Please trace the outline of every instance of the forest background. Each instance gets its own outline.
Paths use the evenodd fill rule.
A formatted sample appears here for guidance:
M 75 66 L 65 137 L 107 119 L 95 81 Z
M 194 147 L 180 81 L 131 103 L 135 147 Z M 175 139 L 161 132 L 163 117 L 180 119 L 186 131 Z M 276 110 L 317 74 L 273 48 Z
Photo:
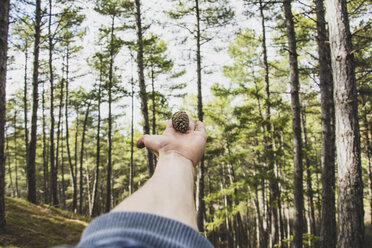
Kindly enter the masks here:
M 199 229 L 217 247 L 337 247 L 362 247 L 364 236 L 364 222 L 372 223 L 372 202 L 371 139 L 372 135 L 371 84 L 371 2 L 362 0 L 342 1 L 326 0 L 327 16 L 323 1 L 178 0 L 145 1 L 113 0 L 81 1 L 58 0 L 10 1 L 9 31 L 1 33 L 2 37 L 8 32 L 6 102 L 5 135 L 1 143 L 5 150 L 0 185 L 8 196 L 22 198 L 37 204 L 43 203 L 84 215 L 94 217 L 106 212 L 144 184 L 154 170 L 156 159 L 150 152 L 134 148 L 135 141 L 143 134 L 160 134 L 175 111 L 184 109 L 195 120 L 202 120 L 207 127 L 208 139 L 205 154 L 197 170 L 195 192 Z M 344 41 L 348 56 L 339 58 L 335 45 L 338 39 Z M 337 33 L 333 27 L 343 25 L 345 29 Z M 6 10 L 6 1 L 2 1 L 1 13 Z M 343 18 L 332 18 L 333 10 Z M 353 129 L 347 130 L 348 119 Z M 0 223 L 6 224 L 1 213 Z M 345 106 L 350 112 L 339 110 Z

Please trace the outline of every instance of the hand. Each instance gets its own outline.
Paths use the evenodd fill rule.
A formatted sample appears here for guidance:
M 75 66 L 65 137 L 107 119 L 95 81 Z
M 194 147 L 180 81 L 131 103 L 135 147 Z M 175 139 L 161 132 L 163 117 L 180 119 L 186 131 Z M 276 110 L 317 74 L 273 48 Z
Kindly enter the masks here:
M 197 121 L 195 130 L 195 125 L 193 120 L 189 117 L 189 127 L 186 133 L 181 133 L 176 131 L 173 127 L 171 119 L 168 122 L 165 130 L 162 135 L 144 135 L 137 141 L 136 145 L 138 148 L 142 148 L 146 147 L 156 154 L 157 157 L 168 154 L 175 153 L 191 161 L 194 166 L 196 166 L 202 156 L 205 149 L 206 141 L 206 130 L 204 125 L 201 121 Z

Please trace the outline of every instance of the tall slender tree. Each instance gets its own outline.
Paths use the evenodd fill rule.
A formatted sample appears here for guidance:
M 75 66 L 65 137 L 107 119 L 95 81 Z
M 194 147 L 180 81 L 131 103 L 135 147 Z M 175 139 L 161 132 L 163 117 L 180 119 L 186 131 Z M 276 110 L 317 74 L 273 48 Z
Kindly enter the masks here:
M 97 207 L 97 199 L 98 189 L 100 170 L 100 166 L 101 150 L 100 146 L 101 142 L 101 112 L 102 92 L 102 88 L 104 68 L 104 58 L 102 53 L 96 53 L 95 56 L 94 65 L 99 71 L 99 81 L 96 86 L 97 88 L 98 86 L 97 105 L 97 115 L 98 119 L 97 119 L 96 150 L 96 168 L 94 184 L 93 188 L 92 201 L 92 213 L 89 214 L 91 215 L 96 215 L 98 214 Z
M 36 152 L 37 130 L 37 125 L 38 99 L 39 70 L 39 56 L 40 46 L 41 24 L 41 0 L 36 0 L 35 18 L 34 49 L 33 75 L 33 88 L 32 97 L 33 101 L 32 108 L 31 131 L 30 143 L 29 143 L 27 151 L 27 177 L 28 193 L 27 200 L 33 203 L 36 203 L 36 188 L 35 165 Z
M 317 36 L 319 60 L 319 80 L 321 91 L 322 143 L 322 153 L 321 157 L 322 175 L 322 205 L 320 239 L 320 246 L 324 248 L 329 247 L 336 247 L 336 220 L 335 197 L 335 146 L 334 113 L 333 90 L 333 83 L 331 67 L 330 47 L 328 42 L 328 36 L 326 28 L 325 14 L 323 0 L 316 0 L 315 2 L 317 21 Z
M 82 208 L 83 210 L 83 183 L 84 185 L 83 178 L 83 165 L 84 151 L 85 139 L 87 127 L 88 120 L 90 107 L 90 102 L 87 102 L 86 105 L 86 110 L 84 120 L 82 136 L 80 154 L 80 187 L 79 209 L 79 214 L 81 214 L 83 213 Z M 85 95 L 84 98 L 86 97 Z
M 54 139 L 55 127 L 54 104 L 54 74 L 53 63 L 54 41 L 54 35 L 52 32 L 52 9 L 53 5 L 52 0 L 49 0 L 49 11 L 48 30 L 49 52 L 49 70 L 50 92 L 50 120 L 51 118 L 50 126 L 51 124 L 50 131 L 50 161 L 51 175 L 52 197 L 52 202 L 55 207 L 59 205 L 58 197 L 57 180 L 57 172 L 55 160 L 55 145 Z
M 117 23 L 120 19 L 118 17 L 124 14 L 124 9 L 132 5 L 126 1 L 116 0 L 101 0 L 96 2 L 95 10 L 99 13 L 107 16 L 111 19 L 110 27 L 106 28 L 104 27 L 101 28 L 102 37 L 107 39 L 106 53 L 108 57 L 108 64 L 109 64 L 106 87 L 108 96 L 108 154 L 107 169 L 106 204 L 105 211 L 109 212 L 111 208 L 112 194 L 112 135 L 113 123 L 112 104 L 116 97 L 113 94 L 114 89 L 118 87 L 117 82 L 117 77 L 115 74 L 115 58 L 123 44 L 123 41 L 118 37 L 116 33 L 118 30 Z
M 143 30 L 142 26 L 141 7 L 141 0 L 135 0 L 135 10 L 136 26 L 137 44 L 136 42 L 137 48 L 137 60 L 138 78 L 140 90 L 141 105 L 141 109 L 143 117 L 143 134 L 150 134 L 150 129 L 149 118 L 147 98 L 146 87 L 144 73 L 144 51 Z M 150 150 L 146 148 L 148 169 L 149 175 L 152 175 L 154 171 L 154 163 L 153 156 Z
M 346 1 L 344 0 L 326 0 L 326 18 L 329 28 L 329 36 L 334 84 L 335 117 L 336 133 L 338 176 L 338 230 L 337 247 L 363 247 L 364 235 L 363 185 L 362 178 L 359 125 L 358 116 L 357 96 L 353 53 Z
M 9 11 L 10 7 L 9 0 L 2 0 L 0 3 L 0 42 L 0 232 L 4 232 L 6 223 L 5 208 L 5 155 L 4 151 L 5 137 L 5 127 L 6 115 L 5 117 L 6 109 L 6 98 L 5 94 L 6 80 L 7 62 L 8 42 L 9 18 Z
M 65 98 L 65 122 L 66 136 L 65 134 L 66 140 L 66 146 L 67 152 L 70 171 L 72 179 L 73 187 L 73 196 L 72 211 L 75 212 L 77 211 L 77 176 L 74 170 L 71 153 L 69 138 L 69 121 L 68 108 L 70 99 L 69 98 L 69 67 L 70 49 L 69 44 L 68 42 L 66 49 L 66 69 Z
M 42 145 L 43 149 L 42 153 L 43 159 L 43 183 L 44 199 L 44 203 L 48 204 L 50 203 L 49 184 L 48 180 L 49 176 L 48 162 L 47 151 L 47 143 L 46 124 L 45 103 L 45 97 L 46 93 L 45 88 L 45 83 L 43 83 L 42 94 L 41 106 L 42 110 Z
M 301 126 L 301 114 L 299 96 L 299 74 L 297 56 L 296 40 L 293 17 L 291 7 L 291 0 L 284 0 L 283 3 L 288 42 L 289 61 L 290 69 L 290 76 L 289 81 L 291 88 L 291 97 L 292 119 L 293 140 L 294 148 L 294 202 L 295 210 L 293 243 L 295 248 L 302 248 L 302 235 L 304 230 L 303 219 L 303 182 L 302 149 Z

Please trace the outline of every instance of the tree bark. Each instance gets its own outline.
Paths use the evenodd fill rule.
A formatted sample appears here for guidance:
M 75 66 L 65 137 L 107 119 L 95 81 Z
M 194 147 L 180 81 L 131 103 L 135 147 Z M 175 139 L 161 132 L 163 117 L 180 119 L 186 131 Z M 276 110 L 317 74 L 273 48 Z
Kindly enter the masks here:
M 367 157 L 368 175 L 369 186 L 370 208 L 370 214 L 371 224 L 372 222 L 372 171 L 371 164 L 372 148 L 369 140 L 368 131 L 370 131 L 372 138 L 372 129 L 370 128 L 369 127 L 366 114 L 364 114 L 364 123 L 366 131 L 365 134 L 367 142 Z
M 141 4 L 140 0 L 135 0 L 136 10 L 136 22 L 137 44 L 137 50 L 138 48 L 137 54 L 138 76 L 140 90 L 141 106 L 142 114 L 144 119 L 143 122 L 143 130 L 144 134 L 150 134 L 149 118 L 148 113 L 147 97 L 146 88 L 144 77 L 143 49 L 143 36 L 141 16 Z M 152 154 L 150 150 L 146 148 L 147 156 L 148 170 L 150 177 L 154 171 L 154 166 L 153 161 Z
M 61 158 L 60 162 L 61 168 L 61 189 L 62 193 L 61 196 L 63 204 L 64 210 L 66 206 L 66 192 L 65 181 L 64 164 L 64 154 L 63 139 L 61 139 Z M 61 128 L 62 128 L 61 133 L 63 133 L 63 124 Z M 58 169 L 57 170 L 58 172 Z
M 96 151 L 96 173 L 95 177 L 93 193 L 92 200 L 93 201 L 92 206 L 92 211 L 91 215 L 98 215 L 97 206 L 97 196 L 98 188 L 99 178 L 100 150 L 100 139 L 101 119 L 101 93 L 102 89 L 101 84 L 103 80 L 102 81 L 103 67 L 102 56 L 100 56 L 100 78 L 98 94 L 98 112 L 97 129 L 97 133 L 96 140 L 97 138 Z
M 363 247 L 364 235 L 364 230 L 363 189 L 360 148 L 360 140 L 358 116 L 357 95 L 356 87 L 352 45 L 348 19 L 346 1 L 342 0 L 326 0 L 326 6 L 327 14 L 326 16 L 329 27 L 329 33 L 331 52 L 331 56 L 334 84 L 334 92 L 336 127 L 337 160 L 338 170 L 338 229 L 337 247 Z
M 51 175 L 52 197 L 52 202 L 54 206 L 59 206 L 58 198 L 57 181 L 57 177 L 55 159 L 54 129 L 55 125 L 54 112 L 54 84 L 53 61 L 53 51 L 54 47 L 52 34 L 51 30 L 52 20 L 52 0 L 49 0 L 49 21 L 48 28 L 49 50 L 49 63 L 50 97 L 50 116 L 51 120 L 50 137 L 50 159 Z
M 14 197 L 14 189 L 12 177 L 11 168 L 11 155 L 9 147 L 9 138 L 5 138 L 5 142 L 6 144 L 4 150 L 5 148 L 5 166 L 7 161 L 8 163 L 8 171 L 10 184 L 9 186 L 11 190 L 11 197 Z M 8 127 L 5 127 L 5 133 L 7 133 L 7 131 Z
M 330 49 L 328 39 L 323 2 L 323 0 L 315 0 L 317 20 L 317 36 L 319 60 L 319 77 L 321 93 L 321 109 L 322 131 L 322 153 L 321 157 L 322 177 L 322 204 L 320 229 L 320 247 L 325 248 L 332 248 L 336 247 L 336 220 L 335 197 L 335 120 L 334 113 L 333 90 L 333 83 L 331 67 Z
M 309 227 L 310 227 L 308 231 L 311 235 L 316 235 L 315 217 L 315 213 L 313 199 L 313 189 L 312 182 L 311 163 L 308 148 L 309 145 L 307 136 L 306 119 L 306 107 L 304 106 L 303 105 L 302 118 L 303 141 L 304 144 L 305 150 L 305 151 L 306 173 L 306 179 L 308 203 L 308 207 L 310 208 L 308 211 Z M 313 239 L 309 238 L 309 245 L 312 246 L 313 244 Z
M 367 162 L 368 178 L 369 190 L 370 212 L 370 218 L 372 224 L 372 171 L 371 164 L 372 148 L 370 142 L 369 131 L 369 127 L 367 115 L 366 111 L 365 110 L 362 114 L 363 116 L 364 132 L 366 143 Z M 366 107 L 364 102 L 364 108 Z
M 132 88 L 131 97 L 131 148 L 130 165 L 130 169 L 129 173 L 130 179 L 129 187 L 130 186 L 129 192 L 131 195 L 134 191 L 133 185 L 134 171 L 133 159 L 134 147 L 134 115 L 133 117 L 134 111 L 134 85 L 133 78 L 131 78 L 131 84 Z
M 14 160 L 15 169 L 17 169 L 17 125 L 17 111 L 15 111 L 14 116 L 14 148 L 14 152 L 13 156 Z M 13 195 L 16 197 L 18 197 L 18 189 L 17 178 L 15 178 L 16 183 L 15 184 L 15 189 Z M 11 172 L 10 174 L 10 178 L 12 178 Z M 13 184 L 12 179 L 11 180 L 11 184 Z M 16 171 L 15 174 L 17 175 Z
M 32 203 L 36 203 L 36 188 L 35 165 L 36 150 L 37 134 L 37 121 L 38 99 L 38 88 L 39 60 L 40 40 L 41 26 L 40 28 L 41 18 L 41 0 L 36 0 L 35 21 L 35 31 L 34 38 L 35 36 L 34 45 L 34 57 L 33 80 L 33 102 L 32 109 L 31 132 L 31 136 L 27 151 L 27 181 L 28 191 L 27 200 Z
M 302 155 L 301 123 L 300 116 L 299 87 L 299 76 L 297 56 L 296 45 L 296 41 L 293 18 L 291 8 L 291 0 L 284 0 L 283 3 L 285 14 L 285 19 L 287 32 L 289 57 L 290 71 L 291 99 L 292 113 L 293 145 L 294 143 L 294 202 L 295 210 L 293 243 L 295 248 L 302 248 L 303 221 L 303 178 Z
M 26 152 L 27 154 L 27 149 L 29 141 L 28 128 L 28 100 L 27 96 L 28 88 L 28 82 L 27 84 L 28 76 L 27 78 L 28 72 L 28 44 L 26 39 L 25 52 L 25 59 L 24 78 L 24 98 L 23 96 L 24 104 L 24 120 L 25 138 L 25 146 Z M 27 161 L 27 157 L 26 155 L 26 159 Z
M 196 28 L 196 50 L 197 72 L 197 94 L 198 92 L 197 99 L 198 99 L 197 104 L 198 120 L 203 122 L 203 105 L 202 101 L 201 78 L 201 42 L 200 19 L 199 0 L 195 0 L 195 6 Z M 199 166 L 197 177 L 196 203 L 197 209 L 197 222 L 199 231 L 202 232 L 204 231 L 204 221 L 206 213 L 205 213 L 204 190 L 204 156 L 202 156 Z
M 65 107 L 65 119 L 66 139 L 66 144 L 68 159 L 73 185 L 73 200 L 72 211 L 76 213 L 77 209 L 77 176 L 74 172 L 74 167 L 72 162 L 70 146 L 69 141 L 69 131 L 68 114 L 69 94 L 69 45 L 67 45 L 66 52 L 66 80 Z
M 260 15 L 261 17 L 262 35 L 263 61 L 265 70 L 265 84 L 266 96 L 265 100 L 266 110 L 266 116 L 264 122 L 266 123 L 265 146 L 269 168 L 269 172 L 272 179 L 269 183 L 270 187 L 270 210 L 269 216 L 272 216 L 272 220 L 271 220 L 273 232 L 273 242 L 271 245 L 273 246 L 279 242 L 278 214 L 276 204 L 278 197 L 278 187 L 274 169 L 274 161 L 272 140 L 271 123 L 271 106 L 270 91 L 269 70 L 269 66 L 267 58 L 266 33 L 265 21 L 264 10 L 264 6 L 262 0 L 260 0 L 259 3 Z
M 76 172 L 74 172 L 76 179 L 76 199 L 77 197 L 77 186 L 78 168 L 78 140 L 79 122 L 79 107 L 81 106 L 75 106 L 76 116 L 75 134 L 74 147 L 74 155 L 75 153 L 74 162 L 74 166 L 73 170 Z M 76 211 L 78 210 L 76 205 Z
M 89 114 L 90 104 L 91 103 L 87 103 L 87 108 L 84 120 L 82 135 L 81 145 L 80 154 L 80 189 L 79 214 L 82 214 L 83 198 L 83 160 L 84 150 L 85 138 L 87 123 Z M 89 187 L 89 184 L 86 186 Z
M 152 94 L 151 93 L 152 101 L 152 134 L 155 135 L 156 133 L 156 114 L 155 97 L 155 93 L 154 76 L 153 65 L 151 65 L 151 78 Z M 155 163 L 155 160 L 154 161 Z
M 6 221 L 5 208 L 5 153 L 4 148 L 5 140 L 5 136 L 6 110 L 6 80 L 7 62 L 8 40 L 9 18 L 9 9 L 10 7 L 9 0 L 2 0 L 0 6 L 0 70 L 0 232 L 5 232 Z
M 42 141 L 43 147 L 43 153 L 42 151 L 43 157 L 43 182 L 44 198 L 44 202 L 45 204 L 49 204 L 50 202 L 48 184 L 49 172 L 48 167 L 47 150 L 46 131 L 46 125 L 45 106 L 45 85 L 43 82 L 42 99 L 42 125 L 43 143 Z
M 60 83 L 59 102 L 58 114 L 57 129 L 57 139 L 56 144 L 55 163 L 55 173 L 56 185 L 57 183 L 58 168 L 59 162 L 59 155 L 60 147 L 64 148 L 63 147 L 63 145 L 60 146 L 61 128 L 62 113 L 63 105 L 63 101 L 64 91 L 63 93 L 64 87 L 64 79 L 62 78 Z M 64 190 L 64 180 L 62 182 L 62 196 L 63 198 Z M 63 155 L 62 153 L 61 158 L 62 164 L 63 162 Z M 64 69 L 62 69 L 62 74 L 64 74 Z M 62 179 L 64 179 L 63 173 L 62 171 Z
M 108 159 L 107 180 L 107 184 L 106 205 L 106 212 L 109 212 L 111 208 L 111 188 L 112 160 L 112 98 L 113 76 L 113 65 L 114 61 L 113 50 L 114 32 L 115 18 L 113 15 L 112 19 L 111 28 L 111 38 L 110 45 L 111 43 L 110 54 L 109 76 L 108 97 L 109 97 L 108 102 L 109 106 L 108 121 Z

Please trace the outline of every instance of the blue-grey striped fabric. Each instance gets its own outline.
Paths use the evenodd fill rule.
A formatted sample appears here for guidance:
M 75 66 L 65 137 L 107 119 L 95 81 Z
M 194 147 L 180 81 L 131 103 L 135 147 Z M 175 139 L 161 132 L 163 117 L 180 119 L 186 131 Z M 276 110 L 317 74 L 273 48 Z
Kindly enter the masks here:
M 175 220 L 147 213 L 133 212 L 113 212 L 101 216 L 95 219 L 85 228 L 80 241 L 76 248 L 94 247 L 131 248 L 189 248 L 210 248 L 214 246 L 202 235 L 197 231 L 190 227 L 182 223 Z

